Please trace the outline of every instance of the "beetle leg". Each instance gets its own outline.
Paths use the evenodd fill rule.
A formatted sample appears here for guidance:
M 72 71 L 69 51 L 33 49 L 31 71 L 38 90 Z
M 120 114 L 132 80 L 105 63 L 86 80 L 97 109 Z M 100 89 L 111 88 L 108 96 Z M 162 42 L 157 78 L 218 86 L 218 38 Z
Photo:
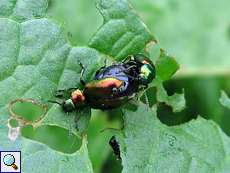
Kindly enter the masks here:
M 78 89 L 77 87 L 71 87 L 73 88 L 69 88 L 65 91 L 68 92 L 70 94 L 74 91 Z
M 132 68 L 136 67 L 136 65 L 132 65 L 128 67 L 124 70 L 117 71 L 116 74 L 118 74 L 122 72 L 123 72 L 128 75 L 128 71 L 129 73 L 128 69 L 129 70 Z
M 136 65 L 132 65 L 127 68 L 125 69 L 128 70 L 132 68 L 137 66 Z
M 96 71 L 95 76 L 97 76 L 105 67 L 104 66 L 102 67 L 98 70 Z
M 104 61 L 104 65 L 97 71 L 99 72 L 105 68 L 106 68 L 107 64 L 107 59 L 105 57 Z
M 64 95 L 65 90 L 57 90 L 55 93 L 55 97 L 62 98 Z
M 104 69 L 107 65 L 107 59 L 105 57 L 104 61 L 104 65 L 103 67 Z
M 142 91 L 147 89 L 148 87 L 148 85 L 144 84 L 146 85 L 139 86 L 138 91 Z
M 140 99 L 138 93 L 137 93 L 134 98 L 135 98 L 135 100 L 139 102 Z
M 80 65 L 82 69 L 81 70 L 80 82 L 84 87 L 86 83 L 83 78 L 83 76 L 85 71 L 85 67 L 84 66 L 80 61 L 79 64 Z
M 128 55 L 123 61 L 122 59 L 122 63 L 124 63 L 128 61 L 132 61 L 131 60 L 133 61 L 134 59 L 133 55 Z
M 147 112 L 150 107 L 150 105 L 146 92 L 144 94 L 146 103 L 147 105 Z
M 68 95 L 66 94 L 71 94 L 72 91 L 77 89 L 79 88 L 73 87 L 72 88 L 64 89 L 60 89 L 56 91 L 55 96 L 55 97 L 62 98 L 66 95 L 64 94 Z
M 99 74 L 102 70 L 106 68 L 107 64 L 107 59 L 105 57 L 104 61 L 104 65 L 98 70 L 96 72 L 95 76 Z
M 61 106 L 62 106 L 62 103 L 55 100 L 48 100 L 48 102 L 57 104 Z

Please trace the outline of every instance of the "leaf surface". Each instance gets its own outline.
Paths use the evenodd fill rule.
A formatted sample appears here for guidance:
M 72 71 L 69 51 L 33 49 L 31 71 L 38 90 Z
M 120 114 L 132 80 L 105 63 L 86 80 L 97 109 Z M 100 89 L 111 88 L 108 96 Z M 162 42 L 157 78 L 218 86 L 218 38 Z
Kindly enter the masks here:
M 8 109 L 8 103 L 13 100 L 19 98 L 32 98 L 47 105 L 49 99 L 54 99 L 54 94 L 57 89 L 65 89 L 71 87 L 80 87 L 79 80 L 81 68 L 80 69 L 79 60 L 88 68 L 84 76 L 85 80 L 90 80 L 94 72 L 99 67 L 100 61 L 99 53 L 94 49 L 86 47 L 72 47 L 67 40 L 62 27 L 49 19 L 41 18 L 45 13 L 47 6 L 47 1 L 19 1 L 1 1 L 0 6 L 1 11 L 0 24 L 0 80 L 1 98 L 0 102 L 1 142 L 0 144 L 1 150 L 21 150 L 23 157 L 22 166 L 23 172 L 41 172 L 44 168 L 46 172 L 82 172 L 93 172 L 91 163 L 88 156 L 87 143 L 87 139 L 82 139 L 76 135 L 76 125 L 74 121 L 68 121 L 81 113 L 77 112 L 73 115 L 68 117 L 61 109 L 58 105 L 49 104 L 49 109 L 47 115 L 36 126 L 36 128 L 22 128 L 22 135 L 16 136 L 16 141 L 11 141 L 7 138 L 13 137 L 11 126 L 8 130 L 7 123 L 9 116 Z M 84 131 L 89 121 L 89 117 L 87 120 L 82 120 L 81 126 Z M 37 168 L 25 166 L 30 165 L 32 161 Z M 68 135 L 68 129 L 75 133 Z M 37 112 L 31 112 L 31 116 Z M 53 133 L 54 129 L 59 133 Z M 75 145 L 72 149 L 71 144 Z M 91 113 L 85 113 L 87 116 Z M 50 164 L 45 167 L 44 164 Z
M 157 119 L 155 109 L 151 110 L 144 105 L 140 103 L 136 110 L 126 110 L 125 117 L 125 125 L 123 141 L 121 141 L 122 155 L 123 173 L 156 172 L 164 173 L 173 172 L 179 172 L 188 173 L 197 172 L 202 173 L 211 172 L 228 172 L 230 168 L 230 161 L 229 157 L 230 153 L 230 140 L 214 122 L 206 120 L 200 117 L 182 125 L 170 127 L 163 124 Z
M 219 100 L 222 105 L 229 109 L 230 109 L 230 99 L 227 94 L 223 91 L 221 93 L 221 98 Z
M 92 38 L 89 43 L 89 46 L 95 48 L 101 52 L 116 58 L 120 60 L 123 59 L 129 55 L 135 54 L 141 52 L 145 47 L 148 42 L 154 41 L 154 37 L 150 34 L 146 27 L 140 19 L 135 13 L 129 3 L 125 0 L 112 0 L 108 1 L 104 0 L 97 0 L 97 6 L 102 15 L 103 15 L 104 21 L 103 25 L 99 29 Z

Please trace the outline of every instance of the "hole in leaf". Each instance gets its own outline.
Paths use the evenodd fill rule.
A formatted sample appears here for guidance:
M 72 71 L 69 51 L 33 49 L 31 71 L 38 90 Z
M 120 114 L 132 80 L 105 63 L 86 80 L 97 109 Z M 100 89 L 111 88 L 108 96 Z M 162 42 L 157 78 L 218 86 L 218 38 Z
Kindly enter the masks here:
M 183 116 L 186 115 L 186 111 L 187 109 L 184 110 L 180 112 L 173 112 L 171 107 L 163 103 L 159 103 L 161 104 L 158 104 L 157 109 L 157 115 L 160 121 L 164 124 L 169 125 L 167 126 L 172 126 L 182 124 L 191 120 L 190 116 Z
M 10 119 L 9 121 L 9 125 L 14 128 L 18 127 L 19 125 L 17 120 L 15 119 Z
M 155 103 L 156 104 L 157 101 L 156 96 L 156 88 L 154 87 L 150 87 L 152 88 L 147 89 L 146 93 L 140 98 L 143 103 L 148 104 L 146 103 L 150 104 L 148 106 L 152 107 Z M 149 100 L 146 100 L 147 99 Z
M 14 119 L 19 119 L 26 122 L 35 122 L 41 120 L 46 113 L 47 109 L 47 106 L 40 103 L 34 100 L 30 99 L 17 99 L 13 101 L 12 101 L 9 106 L 9 111 L 11 115 L 12 116 L 16 118 Z
M 73 153 L 77 151 L 81 146 L 82 143 L 80 138 L 76 135 L 72 134 L 69 134 L 69 131 L 66 129 L 62 128 L 58 126 L 52 125 L 43 125 L 36 128 L 34 128 L 30 125 L 29 125 L 22 127 L 21 132 L 22 136 L 26 137 L 26 138 L 30 139 L 43 143 L 47 145 L 51 148 L 58 151 L 66 153 Z

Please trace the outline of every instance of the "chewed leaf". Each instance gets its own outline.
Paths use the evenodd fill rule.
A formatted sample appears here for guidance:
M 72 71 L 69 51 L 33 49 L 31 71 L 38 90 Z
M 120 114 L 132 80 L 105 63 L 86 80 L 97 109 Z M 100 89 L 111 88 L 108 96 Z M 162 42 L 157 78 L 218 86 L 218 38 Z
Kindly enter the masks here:
M 118 59 L 124 59 L 128 55 L 129 55 L 141 52 L 145 48 L 146 44 L 150 42 L 155 40 L 153 36 L 149 32 L 146 27 L 137 15 L 133 10 L 127 0 L 98 0 L 97 5 L 100 11 L 104 18 L 104 23 L 89 42 L 89 46 L 94 48 L 105 54 L 109 55 Z
M 230 109 L 230 99 L 227 94 L 223 91 L 221 93 L 221 98 L 219 100 L 222 105 L 229 109 Z
M 80 137 L 72 133 L 73 134 L 69 134 L 69 130 L 67 129 L 61 128 L 60 126 L 52 125 L 41 125 L 37 127 L 34 127 L 30 125 L 25 126 L 21 127 L 21 133 L 23 137 L 39 142 L 46 144 L 48 146 L 53 149 L 64 153 L 68 153 L 70 154 L 76 152 L 81 146 L 82 142 Z
M 230 53 L 229 45 L 230 33 L 230 26 L 228 13 L 230 4 L 230 1 L 226 0 L 206 0 L 202 1 L 198 0 L 189 1 L 173 0 L 168 0 L 164 1 L 158 0 L 131 0 L 136 9 L 150 29 L 152 31 L 157 35 L 157 38 L 163 47 L 165 49 L 176 56 L 176 60 L 180 63 L 181 67 L 180 75 L 189 75 L 214 74 L 225 75 L 229 74 L 230 60 L 229 61 Z M 213 24 L 207 24 L 206 21 Z M 218 44 L 216 43 L 218 38 Z
M 3 150 L 21 150 L 24 157 L 22 164 L 23 172 L 39 172 L 43 171 L 48 172 L 79 172 L 85 173 L 92 172 L 92 166 L 88 157 L 88 153 L 86 145 L 86 138 L 83 139 L 83 147 L 80 148 L 82 140 L 76 133 L 76 123 L 73 118 L 69 124 L 70 117 L 62 110 L 60 106 L 48 104 L 48 100 L 55 99 L 54 94 L 57 89 L 65 89 L 71 87 L 79 87 L 80 83 L 79 81 L 81 68 L 80 69 L 79 61 L 87 67 L 84 77 L 86 81 L 91 79 L 94 73 L 100 66 L 100 60 L 99 53 L 94 49 L 86 47 L 72 47 L 67 40 L 62 27 L 61 27 L 51 20 L 43 18 L 47 5 L 47 1 L 43 0 L 34 1 L 20 0 L 11 1 L 0 1 L 0 8 L 0 92 L 0 123 L 1 132 L 0 139 L 0 148 Z M 9 118 L 9 113 L 7 109 L 11 101 L 18 99 L 27 99 L 29 98 L 49 106 L 48 114 L 43 115 L 43 112 L 36 105 L 24 104 L 18 104 L 13 106 L 11 113 L 19 115 L 14 117 L 17 123 L 12 122 Z M 88 124 L 90 112 L 87 112 L 87 118 L 79 121 L 81 130 L 84 131 Z M 25 128 L 24 126 L 29 120 L 33 126 L 36 121 L 36 126 L 32 128 Z M 36 164 L 36 169 L 27 165 L 34 165 Z M 61 160 L 68 163 L 59 164 Z M 24 124 L 17 121 L 23 119 Z M 69 125 L 75 125 L 71 129 Z M 44 163 L 50 164 L 44 167 Z M 72 155 L 65 154 L 72 153 Z
M 22 151 L 22 168 L 23 172 L 28 173 L 32 172 L 35 173 L 39 173 L 42 171 L 53 173 L 60 173 L 65 172 L 69 173 L 73 172 L 86 173 L 93 173 L 92 166 L 88 156 L 87 143 L 86 138 L 83 138 L 82 145 L 77 147 L 81 147 L 76 153 L 69 154 L 54 150 L 39 142 L 34 141 L 29 139 L 27 139 L 21 136 L 14 142 L 10 141 L 7 136 L 7 132 L 6 129 L 1 129 L 1 139 L 0 148 L 9 151 L 9 150 L 18 151 Z M 35 137 L 39 137 L 39 133 L 37 133 Z M 42 129 L 39 130 L 44 130 L 43 126 Z M 61 139 L 58 140 L 61 141 Z
M 80 83 L 79 81 L 81 68 L 80 69 L 79 61 L 87 67 L 84 77 L 86 81 L 93 77 L 93 73 L 99 68 L 100 57 L 98 52 L 94 49 L 83 47 L 72 48 L 68 43 L 63 32 L 62 28 L 50 20 L 46 19 L 29 20 L 20 24 L 11 20 L 5 18 L 0 20 L 0 27 L 1 31 L 0 36 L 4 43 L 0 45 L 0 57 L 4 57 L 0 59 L 0 89 L 5 92 L 0 92 L 1 100 L 0 99 L 1 113 L 3 114 L 7 114 L 6 107 L 10 101 L 20 98 L 33 98 L 34 100 L 41 101 L 47 104 L 47 100 L 54 99 L 54 94 L 57 89 L 64 89 L 72 87 L 78 87 Z M 62 121 L 67 121 L 66 114 L 60 109 L 58 109 Z M 55 125 L 59 125 L 55 122 L 62 122 L 53 118 Z M 5 119 L 5 123 L 8 118 L 1 117 Z M 67 130 L 70 126 L 65 126 Z M 61 123 L 60 126 L 64 124 Z
M 161 83 L 158 83 L 157 86 L 157 99 L 159 102 L 163 102 L 167 105 L 172 107 L 174 113 L 175 112 L 179 112 L 183 110 L 186 106 L 186 101 L 184 95 L 184 93 L 181 94 L 177 93 L 173 94 L 175 95 L 169 96 L 168 97 L 167 91 L 166 91 Z
M 10 102 L 8 109 L 11 117 L 18 120 L 21 124 L 32 124 L 38 122 L 46 115 L 48 106 L 40 103 L 35 100 L 31 99 L 17 99 Z
M 230 140 L 213 121 L 209 121 L 199 117 L 195 120 L 179 126 L 169 127 L 163 124 L 157 119 L 155 110 L 146 109 L 146 106 L 140 103 L 136 111 L 126 110 L 125 117 L 125 125 L 124 132 L 125 134 L 123 138 L 125 146 L 121 148 L 122 150 L 121 155 L 122 157 L 123 173 L 155 172 L 158 173 L 181 172 L 197 172 L 201 173 L 214 172 L 218 169 L 218 172 L 228 172 L 230 165 Z
M 157 76 L 163 81 L 169 80 L 176 72 L 179 68 L 179 65 L 174 58 L 167 55 L 164 50 L 161 50 L 161 52 L 159 58 L 157 59 L 156 66 Z
M 45 18 L 48 0 L 0 0 L 0 112 L 0 150 L 17 150 L 22 152 L 22 168 L 24 173 L 38 173 L 42 172 L 57 173 L 92 173 L 93 169 L 88 154 L 87 141 L 85 133 L 91 117 L 91 108 L 79 109 L 67 114 L 60 105 L 48 103 L 48 101 L 59 103 L 71 97 L 55 99 L 55 90 L 75 87 L 81 89 L 85 87 L 80 84 L 81 62 L 86 68 L 83 78 L 87 82 L 93 78 L 96 72 L 101 66 L 102 56 L 110 56 L 118 61 L 124 59 L 127 55 L 146 52 L 146 45 L 151 42 L 155 42 L 154 38 L 126 0 L 97 0 L 97 6 L 104 19 L 104 23 L 95 34 L 89 42 L 88 47 L 74 47 L 70 45 L 63 28 L 52 20 Z M 154 172 L 158 173 L 179 172 L 229 172 L 230 164 L 230 140 L 215 123 L 199 118 L 183 125 L 171 127 L 164 125 L 157 119 L 154 104 L 154 97 L 149 103 L 147 98 L 145 102 L 153 107 L 148 107 L 134 100 L 135 104 L 124 110 L 124 128 L 121 133 L 115 135 L 119 142 L 124 173 Z M 157 100 L 171 106 L 174 112 L 181 111 L 185 106 L 184 94 L 175 94 L 169 97 L 163 86 L 162 82 L 171 78 L 179 68 L 176 61 L 162 51 L 160 57 L 156 63 L 157 77 L 151 85 L 156 84 Z M 43 112 L 34 105 L 17 105 L 10 113 L 20 115 L 10 117 L 7 108 L 11 100 L 31 98 L 49 107 L 44 117 Z M 104 144 L 107 139 L 94 137 L 94 141 L 100 140 L 96 148 L 96 152 L 92 152 L 93 160 L 98 160 L 99 154 L 105 159 L 108 152 Z M 228 107 L 228 97 L 223 94 L 221 102 Z M 21 119 L 30 121 L 29 125 L 19 123 Z M 91 23 L 84 18 L 90 27 L 94 27 Z M 100 132 L 94 128 L 95 136 Z M 27 111 L 23 111 L 26 107 L 30 107 Z M 96 165 L 99 171 L 100 166 Z M 154 57 L 149 57 L 154 61 Z M 81 133 L 80 137 L 77 132 Z

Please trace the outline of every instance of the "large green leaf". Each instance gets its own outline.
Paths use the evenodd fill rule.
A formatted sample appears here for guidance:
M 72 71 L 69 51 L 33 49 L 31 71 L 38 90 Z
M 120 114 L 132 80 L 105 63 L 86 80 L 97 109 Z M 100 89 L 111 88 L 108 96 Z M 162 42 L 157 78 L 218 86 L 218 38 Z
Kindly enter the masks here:
M 168 92 L 166 91 L 161 83 L 157 83 L 157 91 L 156 96 L 157 94 L 157 100 L 160 102 L 162 102 L 171 107 L 172 107 L 173 112 L 179 112 L 183 110 L 186 106 L 186 101 L 184 95 L 184 93 L 180 94 L 181 93 L 176 93 L 170 96 L 166 93 Z
M 84 137 L 82 146 L 78 151 L 72 154 L 68 154 L 56 151 L 51 149 L 45 145 L 37 142 L 32 141 L 23 137 L 19 137 L 15 142 L 10 141 L 8 138 L 6 129 L 1 129 L 1 140 L 0 147 L 2 152 L 3 150 L 10 151 L 22 151 L 22 172 L 29 173 L 33 172 L 34 173 L 46 172 L 49 173 L 77 172 L 82 173 L 93 173 L 91 163 L 88 156 L 87 143 L 86 139 Z
M 174 58 L 169 56 L 169 55 L 166 54 L 164 50 L 163 51 L 162 49 L 159 57 L 156 62 L 156 68 L 157 76 L 163 81 L 165 81 L 171 79 L 171 78 L 176 72 L 179 68 L 179 64 L 176 62 Z
M 229 25 L 228 14 L 230 3 L 228 0 L 221 0 L 217 1 L 211 0 L 206 0 L 202 1 L 198 0 L 189 1 L 171 0 L 167 0 L 163 1 L 159 0 L 130 0 L 131 3 L 135 8 L 140 16 L 159 42 L 162 48 L 165 48 L 170 54 L 174 55 L 181 66 L 181 75 L 188 75 L 192 73 L 205 74 L 214 74 L 218 73 L 225 74 L 229 72 L 230 61 L 228 57 L 230 56 L 229 43 Z M 64 20 L 67 26 L 67 30 L 72 32 L 74 37 L 70 39 L 75 43 L 86 43 L 92 32 L 95 32 L 95 28 L 99 26 L 101 18 L 89 2 L 94 1 L 70 0 L 63 1 L 57 0 L 52 0 L 52 5 L 49 13 L 55 18 Z M 90 22 L 84 18 L 90 18 Z M 74 9 L 75 5 L 78 10 Z M 94 27 L 91 27 L 91 22 Z M 62 12 L 58 12 L 59 9 Z
M 87 81 L 92 77 L 95 70 L 99 68 L 100 64 L 99 54 L 95 49 L 86 47 L 72 47 L 67 41 L 64 30 L 54 22 L 46 18 L 42 18 L 47 6 L 47 1 L 38 1 L 34 4 L 29 1 L 20 1 L 10 2 L 6 1 L 1 3 L 2 14 L 0 20 L 0 28 L 2 32 L 0 34 L 0 55 L 1 59 L 0 72 L 0 88 L 2 92 L 0 92 L 1 99 L 0 106 L 0 112 L 5 116 L 1 116 L 1 123 L 5 124 L 1 133 L 6 136 L 7 129 L 6 124 L 9 117 L 7 109 L 9 102 L 17 98 L 32 98 L 47 104 L 47 99 L 54 99 L 53 97 L 55 90 L 73 87 L 80 87 L 79 83 L 80 71 L 79 61 L 88 68 L 84 77 Z M 44 143 L 43 147 L 47 148 L 45 154 L 33 156 L 35 161 L 44 159 L 53 153 L 58 153 L 55 150 L 67 153 L 73 153 L 77 156 L 78 150 L 81 144 L 81 140 L 76 134 L 76 125 L 74 121 L 76 115 L 84 115 L 77 127 L 82 133 L 85 129 L 89 121 L 90 112 L 81 111 L 69 114 L 65 114 L 58 105 L 50 105 L 48 112 L 44 118 L 38 123 L 34 124 L 36 128 L 30 126 L 20 127 L 22 136 L 17 136 L 15 143 L 26 157 L 27 153 L 24 150 L 24 142 L 30 151 L 32 143 L 38 143 L 34 147 L 39 146 L 39 143 Z M 137 34 L 141 34 L 133 41 L 139 46 L 131 47 L 124 45 L 120 45 L 119 48 L 126 47 L 126 55 L 127 54 L 141 51 L 144 47 L 146 43 L 153 39 L 136 15 L 131 11 L 129 16 L 125 21 L 129 27 L 133 26 L 130 30 L 135 32 L 137 28 Z M 127 1 L 114 2 L 116 1 L 99 1 L 98 5 L 109 5 L 114 4 L 116 8 L 115 13 L 124 14 L 123 7 L 130 11 Z M 90 173 L 91 169 L 91 165 L 85 157 L 75 159 L 79 160 L 78 164 L 85 161 L 86 162 L 79 171 L 83 172 L 86 167 Z M 107 44 L 107 38 L 103 36 L 95 40 L 104 43 L 101 47 Z M 22 109 L 31 109 L 31 116 L 36 113 L 36 104 L 34 110 L 24 105 Z M 15 139 L 14 134 L 11 134 L 13 129 L 9 126 L 9 137 Z M 73 134 L 68 136 L 67 131 L 71 126 Z M 83 140 L 84 156 L 88 154 Z M 8 147 L 10 142 L 1 146 L 4 150 Z M 23 168 L 25 172 L 29 171 L 23 161 Z M 48 172 L 52 172 L 53 167 L 49 167 Z M 109 32 L 115 28 L 107 28 Z M 65 157 L 65 154 L 56 157 Z M 71 168 L 66 171 L 73 172 Z M 37 170 L 43 169 L 40 166 Z M 122 40 L 126 42 L 126 37 Z M 138 39 L 144 40 L 144 43 Z M 74 166 L 70 164 L 68 167 Z M 112 10 L 111 15 L 114 15 Z M 71 159 L 68 156 L 67 160 Z M 60 145 L 55 143 L 61 143 Z
M 3 150 L 12 149 L 22 150 L 24 156 L 23 165 L 23 172 L 29 172 L 42 171 L 45 167 L 47 172 L 92 172 L 92 166 L 89 160 L 85 137 L 81 139 L 76 133 L 76 124 L 74 120 L 76 116 L 83 115 L 78 124 L 79 131 L 84 132 L 89 122 L 90 116 L 89 109 L 68 115 L 64 113 L 58 105 L 50 105 L 47 115 L 34 129 L 30 126 L 22 128 L 22 136 L 18 137 L 14 143 L 7 138 L 7 125 L 8 115 L 7 106 L 10 101 L 16 98 L 33 98 L 44 102 L 53 98 L 55 90 L 72 87 L 79 86 L 80 69 L 79 60 L 87 67 L 85 79 L 90 81 L 95 70 L 99 68 L 101 60 L 99 52 L 120 60 L 131 54 L 144 51 L 146 44 L 154 39 L 139 18 L 134 12 L 126 0 L 98 0 L 97 5 L 104 18 L 104 23 L 89 42 L 90 47 L 73 47 L 68 43 L 64 30 L 50 19 L 42 18 L 46 13 L 47 1 L 37 1 L 13 0 L 0 2 L 0 31 L 0 113 L 1 129 L 0 146 Z M 159 122 L 154 111 L 140 103 L 135 111 L 127 110 L 125 116 L 125 139 L 122 135 L 118 139 L 123 139 L 122 146 L 122 153 L 124 172 L 170 172 L 210 172 L 214 170 L 220 172 L 229 171 L 229 140 L 214 123 L 200 118 L 187 124 L 174 127 L 167 127 Z M 180 111 L 185 104 L 183 95 L 176 94 L 169 97 L 162 86 L 162 81 L 167 80 L 176 72 L 178 65 L 172 58 L 158 60 L 158 77 L 156 82 L 158 87 L 158 101 L 171 105 L 174 111 Z M 31 159 L 36 165 L 36 171 L 31 167 L 26 166 Z M 72 134 L 67 135 L 69 127 Z M 52 166 L 44 166 L 44 164 L 50 164 L 51 160 Z M 40 134 L 46 134 L 45 138 Z M 47 138 L 52 139 L 46 142 Z M 70 143 L 74 145 L 74 149 Z
M 98 28 L 103 23 L 102 18 L 99 12 L 95 7 L 95 0 L 64 0 L 66 1 L 60 0 L 50 0 L 48 11 L 48 16 L 64 24 L 65 29 L 68 33 L 69 39 L 73 45 L 86 45 L 94 32 L 95 32 L 97 27 Z
M 135 173 L 144 172 L 148 173 L 153 172 L 159 173 L 180 172 L 186 173 L 191 172 L 207 173 L 222 172 L 228 172 L 230 169 L 230 140 L 214 122 L 206 120 L 200 117 L 185 124 L 177 126 L 169 127 L 161 123 L 156 116 L 156 111 L 149 109 L 144 105 L 140 103 L 137 109 L 132 110 L 132 109 L 125 111 L 125 126 L 123 139 L 120 143 L 122 146 L 122 154 L 123 173 Z
M 86 66 L 88 67 L 85 77 L 89 79 L 92 74 L 99 66 L 99 55 L 96 50 L 85 47 L 80 47 L 72 48 L 67 42 L 61 28 L 51 21 L 47 19 L 39 19 L 26 21 L 20 24 L 14 21 L 7 19 L 0 19 L 0 27 L 3 32 L 0 33 L 1 43 L 0 49 L 1 63 L 0 67 L 1 77 L 0 87 L 2 92 L 0 94 L 3 99 L 1 99 L 1 109 L 4 113 L 5 106 L 10 100 L 23 97 L 28 98 L 33 98 L 42 100 L 46 100 L 53 97 L 56 88 L 63 89 L 76 86 L 79 86 L 80 69 L 79 62 L 80 61 Z M 65 114 L 59 109 L 58 111 L 63 115 Z
M 47 104 L 47 99 L 52 99 L 56 89 L 62 89 L 79 86 L 80 69 L 79 62 L 80 60 L 87 68 L 84 78 L 88 81 L 91 77 L 95 70 L 99 68 L 100 61 L 99 54 L 96 50 L 86 47 L 72 47 L 68 42 L 62 28 L 52 21 L 42 17 L 47 7 L 47 1 L 19 1 L 1 1 L 0 6 L 1 11 L 0 26 L 1 33 L 0 34 L 0 98 L 1 126 L 2 127 L 0 141 L 1 150 L 12 150 L 17 149 L 22 151 L 23 159 L 22 166 L 24 172 L 29 172 L 40 171 L 45 167 L 47 172 L 63 172 L 64 169 L 67 172 L 92 172 L 92 166 L 89 160 L 86 144 L 88 140 L 84 139 L 81 149 L 79 150 L 82 139 L 76 135 L 74 121 L 67 120 L 81 113 L 76 112 L 75 115 L 69 116 L 64 113 L 58 105 L 51 105 L 45 118 L 40 124 L 36 124 L 37 128 L 33 129 L 28 127 L 22 128 L 22 136 L 19 136 L 14 142 L 7 139 L 7 119 L 9 118 L 7 109 L 9 101 L 19 98 L 33 98 Z M 82 120 L 81 127 L 83 131 L 89 120 L 87 117 L 87 120 Z M 36 170 L 32 167 L 26 166 L 31 159 L 36 165 Z M 67 131 L 71 125 L 73 130 L 74 134 L 69 136 Z M 49 163 L 47 160 L 53 161 L 51 164 L 44 167 L 44 163 Z M 54 143 L 54 141 L 62 143 L 60 145 Z M 61 164 L 62 160 L 69 164 Z M 72 149 L 71 143 L 75 145 Z M 9 132 L 13 132 L 10 127 Z M 33 112 L 30 116 L 37 113 Z M 33 19 L 38 17 L 41 19 Z M 90 115 L 89 113 L 84 115 Z
M 104 23 L 91 39 L 88 46 L 95 48 L 101 52 L 105 54 L 110 55 L 118 59 L 124 59 L 126 56 L 138 53 L 144 49 L 147 43 L 154 41 L 153 37 L 149 32 L 146 27 L 132 9 L 129 3 L 125 0 L 112 0 L 108 1 L 104 0 L 98 0 L 97 6 L 104 18 Z

